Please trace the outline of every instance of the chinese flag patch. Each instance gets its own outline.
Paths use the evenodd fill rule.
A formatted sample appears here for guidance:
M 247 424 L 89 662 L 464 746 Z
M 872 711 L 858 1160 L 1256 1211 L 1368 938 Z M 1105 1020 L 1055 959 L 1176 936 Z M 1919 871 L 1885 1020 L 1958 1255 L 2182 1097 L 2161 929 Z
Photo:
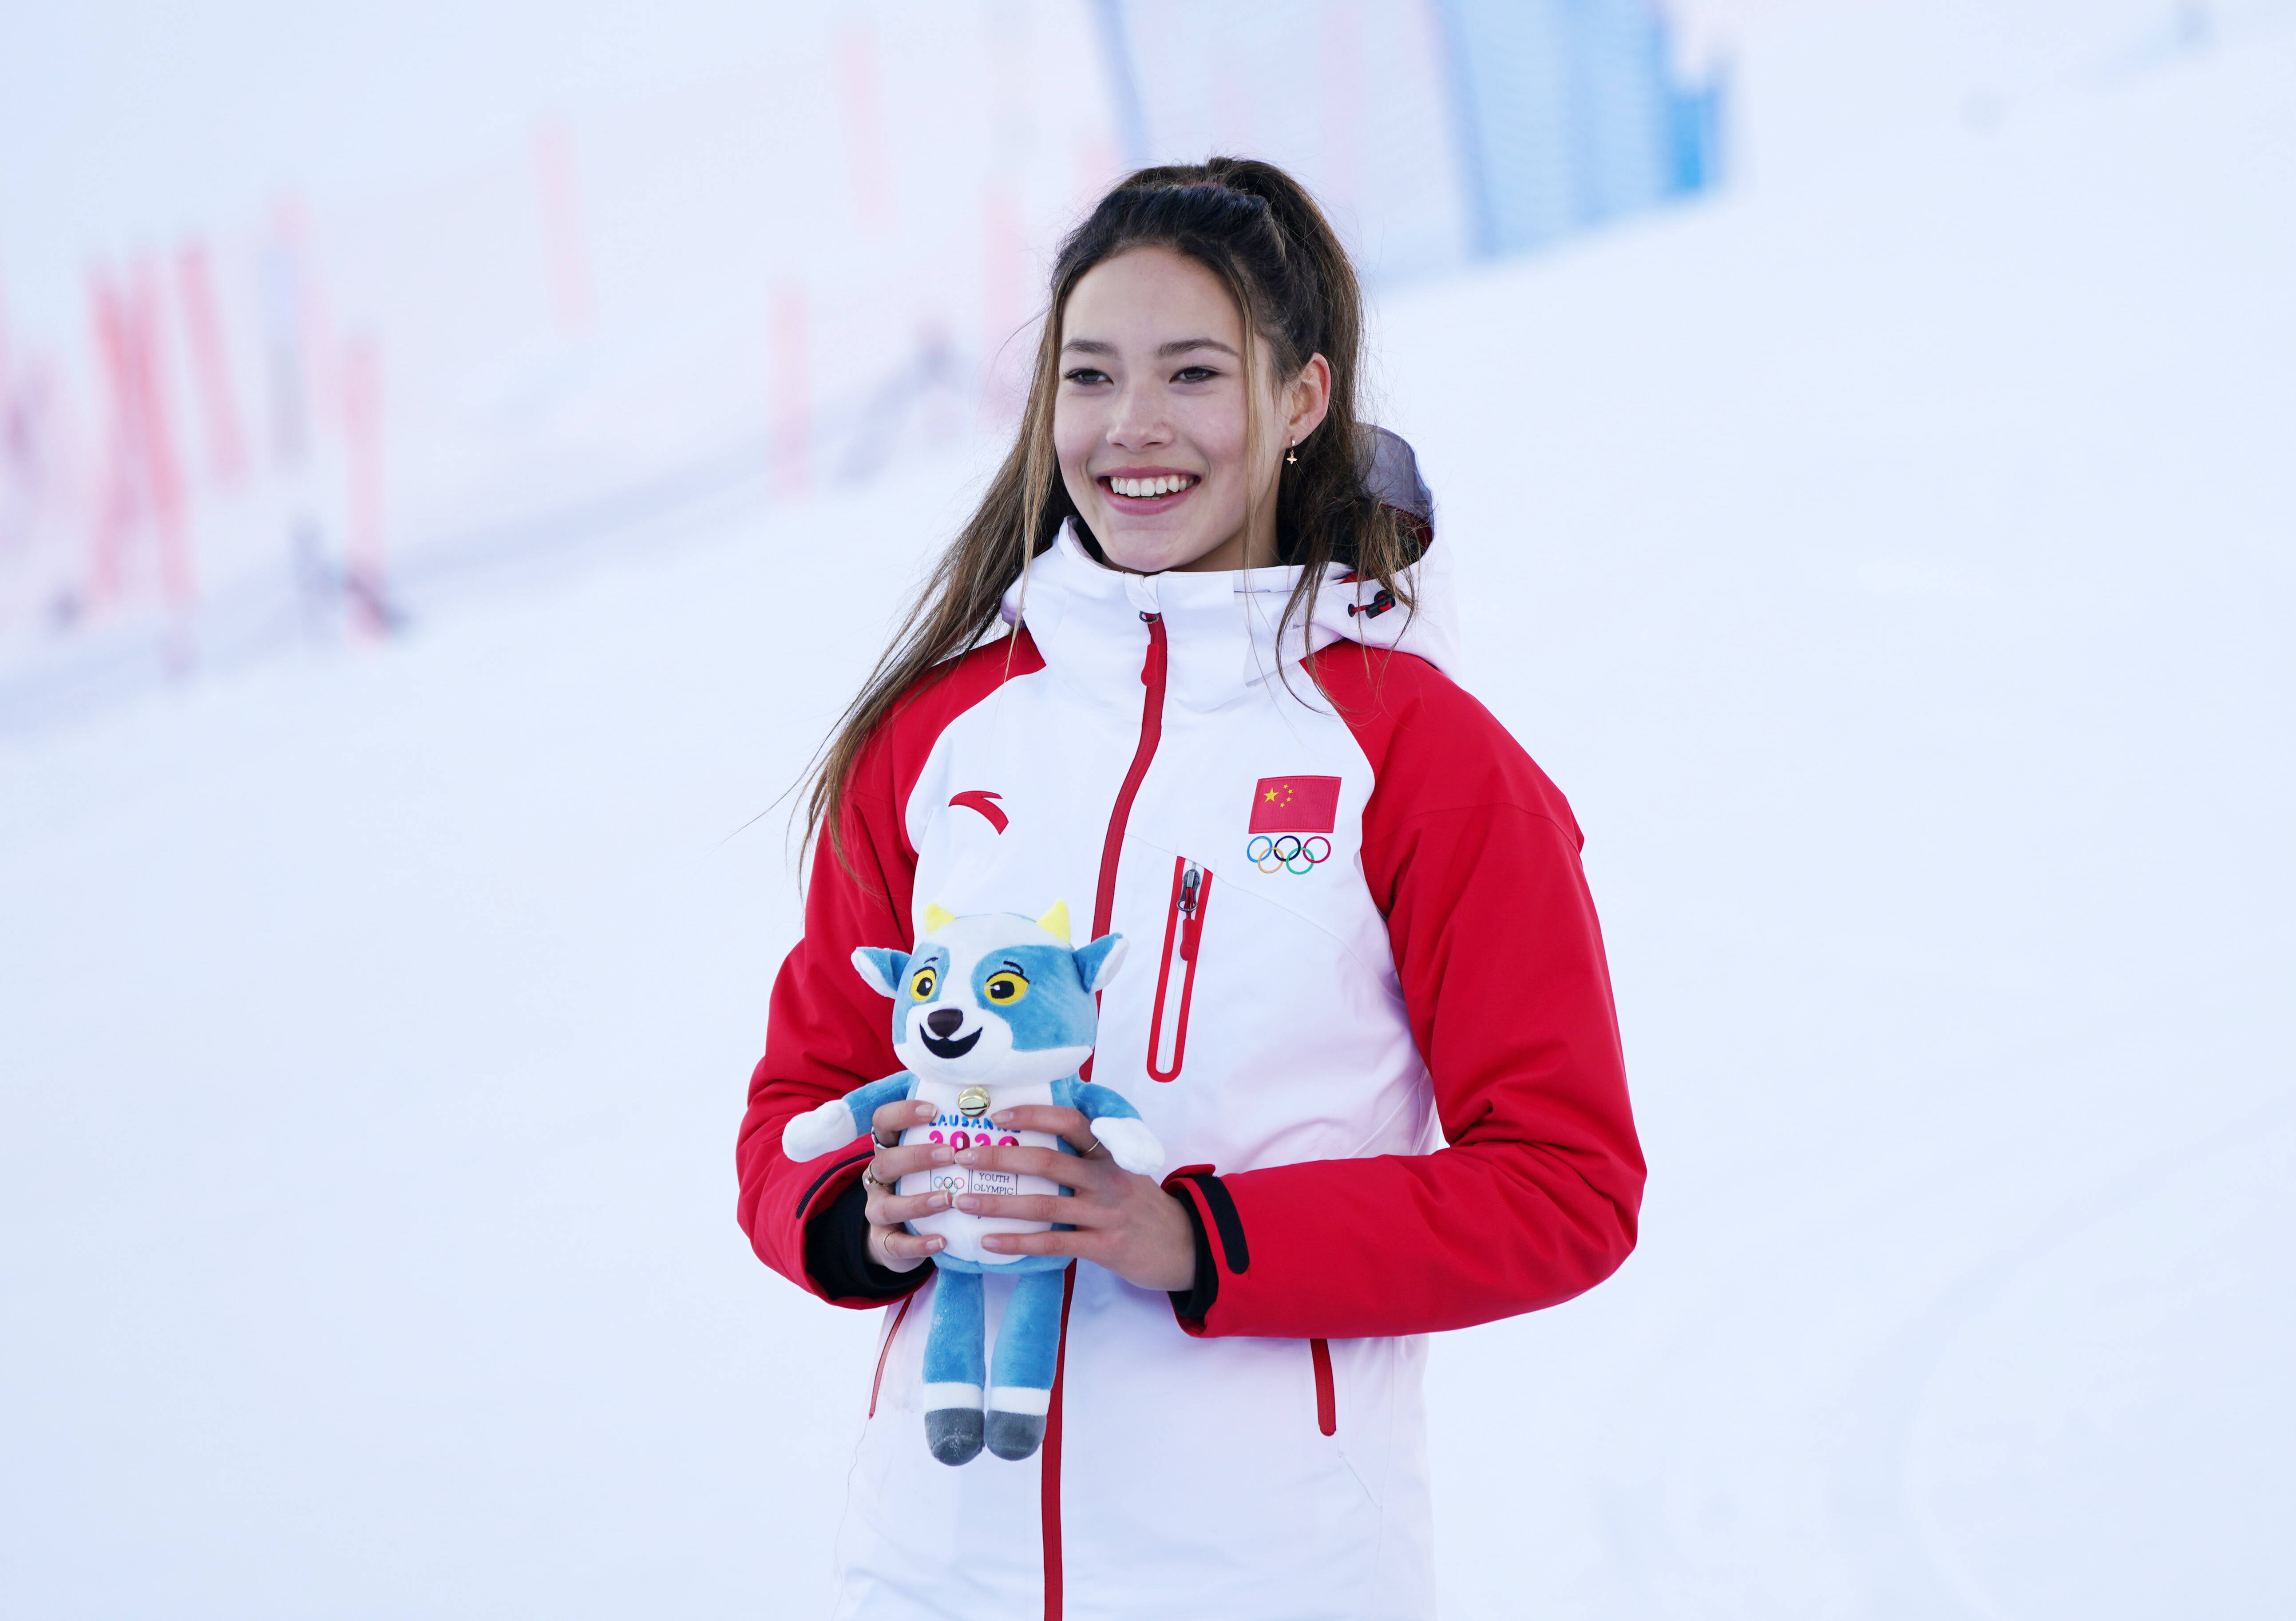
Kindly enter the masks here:
M 1255 789 L 1250 833 L 1329 833 L 1334 831 L 1341 778 L 1317 775 L 1260 779 Z

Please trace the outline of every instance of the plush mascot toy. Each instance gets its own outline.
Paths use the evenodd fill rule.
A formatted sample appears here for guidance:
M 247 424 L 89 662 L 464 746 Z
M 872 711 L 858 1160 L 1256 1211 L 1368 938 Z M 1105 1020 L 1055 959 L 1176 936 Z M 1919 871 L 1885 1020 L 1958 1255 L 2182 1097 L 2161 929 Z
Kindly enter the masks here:
M 1016 1104 L 1073 1107 L 1093 1121 L 1095 1137 L 1122 1168 L 1150 1176 L 1161 1170 L 1162 1147 L 1124 1096 L 1078 1076 L 1096 1039 L 1096 995 L 1115 977 L 1126 948 L 1116 933 L 1073 948 L 1064 902 L 1039 919 L 999 913 L 958 916 L 928 906 L 925 932 L 913 953 L 864 947 L 853 953 L 854 966 L 876 990 L 893 998 L 893 1047 L 906 1068 L 792 1119 L 783 1134 L 783 1152 L 799 1162 L 816 1158 L 871 1130 L 874 1112 L 886 1102 L 915 1098 L 937 1106 L 933 1119 L 904 1131 L 902 1143 L 1019 1144 L 1076 1151 L 1053 1134 L 999 1130 L 988 1117 Z M 935 1458 L 952 1466 L 970 1461 L 983 1447 L 1010 1461 L 1033 1455 L 1043 1437 L 1056 1361 L 1065 1257 L 992 1254 L 980 1246 L 988 1233 L 1046 1231 L 1054 1224 L 971 1216 L 952 1208 L 909 1224 L 911 1231 L 942 1235 L 935 1307 L 924 1355 L 927 1441 Z M 1041 1177 L 948 1165 L 901 1177 L 898 1193 L 1065 1194 L 1070 1191 Z M 993 1378 L 986 1368 L 984 1278 L 990 1273 L 1013 1275 L 1014 1287 L 996 1338 Z

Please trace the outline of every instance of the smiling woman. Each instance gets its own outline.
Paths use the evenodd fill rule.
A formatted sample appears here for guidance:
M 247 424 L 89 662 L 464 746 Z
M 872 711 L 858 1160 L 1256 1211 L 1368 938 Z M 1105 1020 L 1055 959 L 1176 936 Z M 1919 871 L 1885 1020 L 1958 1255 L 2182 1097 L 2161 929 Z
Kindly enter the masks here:
M 1633 1245 L 1642 1176 L 1599 937 L 1568 805 L 1503 729 L 1450 680 L 1431 507 L 1404 446 L 1357 416 L 1361 310 L 1353 269 L 1313 200 L 1269 165 L 1223 160 L 1131 176 L 1062 244 L 1021 431 L 988 492 L 824 754 L 809 806 L 817 847 L 803 940 L 782 969 L 739 1150 L 742 1221 L 761 1258 L 814 1294 L 850 1308 L 890 1305 L 837 1559 L 841 1617 L 1427 1616 L 1433 1601 L 1421 1382 L 1426 1333 L 1556 1304 L 1606 1277 Z M 894 1040 L 851 966 L 907 953 L 954 915 L 1059 919 L 1087 896 L 1108 969 L 1078 996 L 1097 1005 L 1097 1044 L 1052 1098 L 1119 1092 L 1182 1167 L 1158 1182 L 1109 1120 L 986 1085 L 939 1143 L 907 1080 L 977 1035 L 931 1002 L 955 969 L 920 961 Z M 924 1325 L 985 1312 L 1021 1344 L 1059 1347 L 1029 1402 L 938 1376 Z M 1052 992 L 1016 952 L 965 969 L 978 1005 L 1047 1017 Z M 920 1445 L 916 1412 L 955 1437 L 984 1400 L 992 1421 L 1029 1420 L 1029 1448 Z M 960 1256 L 943 1230 L 957 1217 L 989 1224 Z M 874 1148 L 849 1147 L 873 1085 Z M 955 1256 L 992 1292 L 938 1277 Z M 783 1130 L 826 1109 L 832 1137 Z

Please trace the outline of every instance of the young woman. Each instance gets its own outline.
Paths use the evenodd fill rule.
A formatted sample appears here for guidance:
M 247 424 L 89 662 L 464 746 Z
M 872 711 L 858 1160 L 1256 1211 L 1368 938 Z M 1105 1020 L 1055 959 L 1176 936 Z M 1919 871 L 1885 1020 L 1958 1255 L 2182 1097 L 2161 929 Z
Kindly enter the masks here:
M 890 1308 L 837 1551 L 841 1617 L 1420 1617 L 1433 1611 L 1421 1379 L 1426 1334 L 1560 1303 L 1607 1277 L 1632 1247 L 1643 1176 L 1598 930 L 1566 801 L 1489 714 L 1453 683 L 1431 506 L 1402 444 L 1357 420 L 1360 294 L 1341 246 L 1304 189 L 1267 164 L 1219 160 L 1129 176 L 1063 244 L 1019 440 L 826 752 L 809 806 L 818 847 L 801 941 L 781 970 L 739 1150 L 742 1222 L 765 1262 L 832 1305 Z M 1092 1078 L 1128 1096 L 1180 1168 L 1159 1182 L 1117 1167 L 1072 1110 L 1014 1109 L 997 1125 L 1057 1134 L 1077 1150 L 895 1145 L 925 1105 L 887 1104 L 870 1139 L 801 1164 L 780 1151 L 789 1119 L 895 1069 L 889 1004 L 849 965 L 856 946 L 910 946 L 928 907 L 1037 915 L 1062 900 L 1132 948 L 1103 1000 Z M 892 1193 L 901 1176 L 950 1159 L 1058 1182 L 1059 1199 L 963 1194 L 958 1208 L 1066 1224 L 987 1241 L 1004 1252 L 1068 1257 L 1060 1371 L 1037 1455 L 944 1468 L 922 1438 L 919 1362 L 940 1240 L 903 1228 L 947 1199 Z

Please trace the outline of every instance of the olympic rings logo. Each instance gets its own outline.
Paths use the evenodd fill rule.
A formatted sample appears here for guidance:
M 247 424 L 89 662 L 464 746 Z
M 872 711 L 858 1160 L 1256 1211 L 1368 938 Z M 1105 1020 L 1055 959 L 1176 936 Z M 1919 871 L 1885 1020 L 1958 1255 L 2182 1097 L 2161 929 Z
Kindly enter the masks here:
M 1247 844 L 1246 856 L 1260 872 L 1272 874 L 1282 870 L 1303 876 L 1329 858 L 1332 849 L 1329 839 L 1316 834 L 1304 838 L 1289 834 L 1274 837 L 1262 834 L 1254 836 Z

